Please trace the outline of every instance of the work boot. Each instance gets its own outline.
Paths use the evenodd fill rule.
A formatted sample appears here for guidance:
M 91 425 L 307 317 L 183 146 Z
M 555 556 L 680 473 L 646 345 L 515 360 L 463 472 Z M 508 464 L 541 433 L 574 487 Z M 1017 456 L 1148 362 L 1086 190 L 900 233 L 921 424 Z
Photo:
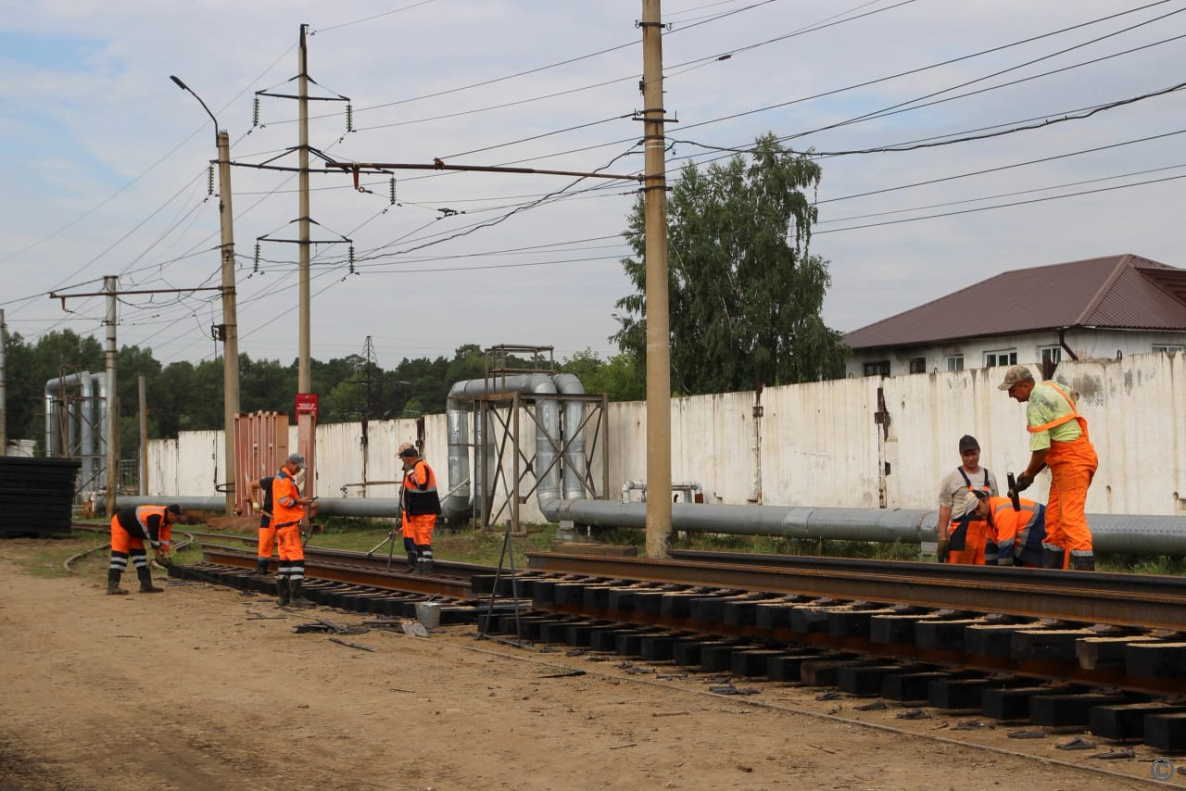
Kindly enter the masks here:
M 163 592 L 164 589 L 153 585 L 151 574 L 150 570 L 146 567 L 137 567 L 137 575 L 140 582 L 139 593 L 156 593 Z
M 121 572 L 116 570 L 109 570 L 108 575 L 106 591 L 107 595 L 126 595 L 130 592 L 119 587 Z
M 285 577 L 280 577 L 277 579 L 278 599 L 279 606 L 287 606 L 291 599 L 291 594 L 289 586 L 289 578 Z
M 289 580 L 290 602 L 291 606 L 299 608 L 311 608 L 316 606 L 314 603 L 304 597 L 302 591 L 302 586 L 303 580 L 299 578 Z
M 416 553 L 412 552 L 407 552 L 407 563 L 406 574 L 415 574 L 418 568 L 418 557 Z
M 1094 555 L 1078 555 L 1072 554 L 1070 562 L 1070 566 L 1072 570 L 1087 571 L 1095 571 L 1095 562 Z
M 257 559 L 257 567 L 253 573 L 259 576 L 263 576 L 268 574 L 269 559 Z
M 417 572 L 422 575 L 428 576 L 433 574 L 433 561 L 431 557 L 425 558 L 419 558 Z
M 1042 567 L 1045 569 L 1062 569 L 1065 556 L 1065 550 L 1058 548 L 1053 548 L 1044 545 L 1042 549 Z

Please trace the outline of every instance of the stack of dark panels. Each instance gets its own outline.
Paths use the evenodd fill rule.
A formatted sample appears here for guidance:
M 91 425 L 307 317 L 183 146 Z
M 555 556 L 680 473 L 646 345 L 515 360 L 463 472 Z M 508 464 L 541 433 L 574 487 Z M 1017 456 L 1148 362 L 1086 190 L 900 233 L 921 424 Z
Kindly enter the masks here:
M 75 484 L 80 465 L 76 460 L 65 459 L 0 456 L 0 537 L 44 537 L 66 534 L 70 531 Z

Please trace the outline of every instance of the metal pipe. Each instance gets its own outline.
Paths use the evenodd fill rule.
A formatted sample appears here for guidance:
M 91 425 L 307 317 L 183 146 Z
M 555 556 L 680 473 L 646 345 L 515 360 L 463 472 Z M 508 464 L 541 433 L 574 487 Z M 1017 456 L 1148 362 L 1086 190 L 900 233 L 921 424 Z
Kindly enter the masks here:
M 557 388 L 550 375 L 541 373 L 515 375 L 486 380 L 471 380 L 454 383 L 448 394 L 446 416 L 448 439 L 448 459 L 449 483 L 455 487 L 455 493 L 442 500 L 442 513 L 450 521 L 462 521 L 472 513 L 475 499 L 471 485 L 458 485 L 470 479 L 470 467 L 467 413 L 470 400 L 484 396 L 513 393 L 533 393 L 539 396 L 557 393 Z M 536 399 L 537 419 L 540 424 L 536 437 L 536 469 L 541 472 L 537 492 L 542 510 L 544 501 L 560 501 L 559 471 L 555 463 L 558 428 L 557 402 L 553 399 Z M 478 465 L 476 480 L 482 480 L 480 475 L 483 463 L 490 469 L 494 468 L 493 442 L 489 441 L 489 427 L 475 423 L 475 446 L 485 455 Z M 487 475 L 487 486 L 493 482 L 493 475 Z M 474 419 L 480 422 L 480 409 Z
M 585 404 L 583 400 L 574 399 L 563 402 L 563 417 L 564 447 L 562 471 L 563 489 L 564 500 L 581 499 L 586 497 L 585 481 L 587 474 L 587 464 L 585 456 L 585 443 L 583 425 L 585 418 Z M 585 395 L 585 390 L 576 375 L 562 373 L 555 376 L 554 381 L 559 393 L 566 395 Z
M 93 375 L 85 371 L 46 381 L 44 396 L 46 410 L 45 423 L 45 457 L 52 457 L 56 454 L 54 417 L 56 396 L 65 387 L 76 384 L 81 386 L 83 406 L 80 434 L 80 448 L 81 464 L 80 483 L 87 484 L 91 482 L 94 475 L 93 440 L 94 436 L 90 419 L 92 407 L 93 380 L 97 376 L 102 378 L 102 374 Z M 73 428 L 70 420 L 63 419 L 64 435 L 70 439 Z M 72 457 L 71 443 L 67 443 L 65 450 Z

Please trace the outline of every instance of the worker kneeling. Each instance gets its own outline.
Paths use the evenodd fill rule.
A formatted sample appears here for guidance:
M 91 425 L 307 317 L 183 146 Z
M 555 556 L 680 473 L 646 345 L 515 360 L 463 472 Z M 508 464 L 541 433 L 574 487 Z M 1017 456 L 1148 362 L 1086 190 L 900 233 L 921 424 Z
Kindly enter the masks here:
M 1046 538 L 1045 522 L 1046 508 L 1043 504 L 1024 498 L 1018 498 L 1019 507 L 1015 509 L 1011 499 L 1007 497 L 992 497 L 981 491 L 968 492 L 975 518 L 984 520 L 987 526 L 986 535 L 985 563 L 989 565 L 1041 567 L 1043 559 L 1043 544 Z

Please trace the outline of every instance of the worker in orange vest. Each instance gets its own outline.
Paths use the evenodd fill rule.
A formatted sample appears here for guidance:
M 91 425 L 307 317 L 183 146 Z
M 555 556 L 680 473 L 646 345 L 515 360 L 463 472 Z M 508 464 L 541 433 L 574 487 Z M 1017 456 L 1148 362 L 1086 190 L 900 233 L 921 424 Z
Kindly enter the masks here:
M 1075 400 L 1067 390 L 1052 381 L 1037 383 L 1026 365 L 1009 367 L 999 388 L 1018 401 L 1026 403 L 1027 429 L 1030 433 L 1031 458 L 1025 470 L 1017 479 L 1017 492 L 1028 488 L 1037 474 L 1047 466 L 1051 472 L 1050 492 L 1046 508 L 1046 539 L 1043 545 L 1043 568 L 1095 569 L 1092 535 L 1085 514 L 1087 492 L 1098 466 L 1098 456 L 1089 438 L 1086 420 L 1078 413 Z
M 272 514 L 271 525 L 275 528 L 279 555 L 277 582 L 280 606 L 311 607 L 315 605 L 303 596 L 304 556 L 301 532 L 301 520 L 312 511 L 313 499 L 302 497 L 295 478 L 298 473 L 305 468 L 305 460 L 302 454 L 294 453 L 289 455 L 282 467 L 273 478 L 272 489 Z
M 1024 498 L 1018 498 L 1018 509 L 1009 497 L 991 497 L 978 490 L 974 490 L 971 495 L 976 498 L 975 511 L 976 517 L 987 522 L 986 565 L 1041 567 L 1043 555 L 1043 544 L 1046 539 L 1045 522 L 1046 508 L 1043 504 Z
M 111 521 L 111 554 L 106 591 L 108 595 L 126 595 L 128 591 L 119 587 L 121 577 L 131 558 L 140 582 L 140 593 L 156 593 L 164 590 L 153 585 L 144 542 L 149 541 L 154 550 L 154 558 L 166 566 L 172 565 L 170 545 L 171 526 L 179 520 L 182 512 L 179 505 L 174 504 L 166 506 L 145 505 L 117 510 Z
M 408 573 L 433 574 L 432 534 L 441 508 L 435 473 L 421 457 L 415 445 L 411 443 L 404 443 L 398 447 L 397 454 L 403 465 L 404 475 L 401 491 L 402 530 L 405 549 L 408 554 Z

